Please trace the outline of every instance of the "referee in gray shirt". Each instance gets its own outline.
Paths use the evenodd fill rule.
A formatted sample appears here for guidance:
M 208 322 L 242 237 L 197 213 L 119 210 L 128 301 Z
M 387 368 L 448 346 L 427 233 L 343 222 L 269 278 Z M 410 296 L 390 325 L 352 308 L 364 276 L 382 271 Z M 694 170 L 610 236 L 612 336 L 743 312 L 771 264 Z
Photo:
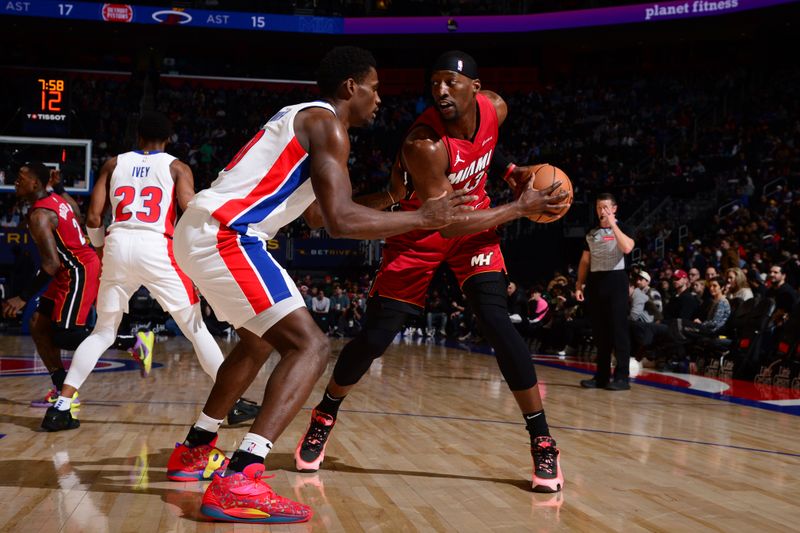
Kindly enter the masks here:
M 617 204 L 613 194 L 603 193 L 597 196 L 596 211 L 601 224 L 588 233 L 579 266 L 576 293 L 577 300 L 586 302 L 592 325 L 593 338 L 597 348 L 597 369 L 594 378 L 580 381 L 583 388 L 604 388 L 608 390 L 630 390 L 629 375 L 630 341 L 627 321 L 629 306 L 628 278 L 625 268 L 625 255 L 630 253 L 636 244 L 629 235 L 632 231 L 618 225 L 616 217 Z M 611 355 L 613 349 L 617 362 L 612 381 L 611 376 Z

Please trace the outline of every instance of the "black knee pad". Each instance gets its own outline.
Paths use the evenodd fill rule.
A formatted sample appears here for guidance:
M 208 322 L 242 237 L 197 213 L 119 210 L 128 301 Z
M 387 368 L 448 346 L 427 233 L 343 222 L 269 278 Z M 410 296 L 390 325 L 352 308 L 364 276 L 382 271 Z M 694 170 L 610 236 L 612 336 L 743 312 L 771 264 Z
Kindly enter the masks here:
M 53 336 L 53 343 L 59 348 L 65 350 L 73 351 L 89 336 L 90 332 L 87 328 L 72 328 L 66 329 L 55 326 Z
M 403 308 L 398 305 L 393 305 L 393 301 L 381 298 L 373 298 L 368 301 L 365 326 L 359 334 L 345 346 L 339 356 L 333 372 L 334 381 L 340 386 L 348 386 L 357 383 L 368 370 L 374 359 L 381 357 L 403 326 L 413 310 Z
M 537 384 L 536 372 L 527 344 L 509 319 L 507 305 L 507 281 L 504 274 L 499 272 L 489 272 L 476 275 L 469 279 L 463 287 L 467 300 L 481 327 L 482 332 L 494 349 L 500 370 L 512 391 L 527 390 Z

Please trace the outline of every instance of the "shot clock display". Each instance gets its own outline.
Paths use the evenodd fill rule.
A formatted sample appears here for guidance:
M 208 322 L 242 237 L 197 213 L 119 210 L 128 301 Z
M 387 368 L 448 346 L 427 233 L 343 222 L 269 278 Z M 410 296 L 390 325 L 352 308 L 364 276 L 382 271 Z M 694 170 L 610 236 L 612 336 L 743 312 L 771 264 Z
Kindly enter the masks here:
M 68 80 L 62 77 L 39 75 L 27 79 L 28 106 L 25 112 L 24 129 L 25 133 L 43 135 L 60 134 L 67 134 L 69 113 L 68 104 Z
M 65 81 L 62 79 L 53 79 L 37 78 L 40 90 L 40 104 L 39 113 L 60 113 L 63 111 L 65 87 Z

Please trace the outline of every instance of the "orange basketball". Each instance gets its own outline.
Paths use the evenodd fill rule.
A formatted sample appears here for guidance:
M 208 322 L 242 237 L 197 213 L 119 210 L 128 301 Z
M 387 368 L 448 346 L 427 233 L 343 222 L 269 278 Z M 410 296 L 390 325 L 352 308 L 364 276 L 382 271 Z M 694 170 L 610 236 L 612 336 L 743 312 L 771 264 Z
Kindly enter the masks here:
M 555 214 L 540 214 L 528 218 L 536 223 L 551 223 L 563 217 L 567 212 L 573 201 L 573 189 L 571 181 L 567 175 L 560 169 L 549 164 L 533 165 L 534 176 L 531 178 L 530 183 L 533 188 L 539 190 L 549 187 L 558 180 L 562 182 L 559 188 L 555 190 L 553 195 L 563 190 L 568 191 L 568 196 L 565 201 L 569 206 L 564 208 L 559 212 Z

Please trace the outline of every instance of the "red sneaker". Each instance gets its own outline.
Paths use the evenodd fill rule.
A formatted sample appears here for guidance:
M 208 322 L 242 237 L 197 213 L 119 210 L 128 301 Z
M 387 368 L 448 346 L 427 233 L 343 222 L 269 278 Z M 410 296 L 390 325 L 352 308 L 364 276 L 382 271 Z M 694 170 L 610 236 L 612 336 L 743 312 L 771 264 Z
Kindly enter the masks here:
M 306 433 L 299 442 L 295 451 L 295 457 L 296 469 L 301 472 L 317 472 L 324 458 L 328 437 L 335 423 L 335 419 L 329 415 L 315 409 L 312 412 L 311 420 Z
M 224 476 L 215 476 L 205 492 L 202 501 L 201 514 L 214 520 L 230 522 L 255 523 L 296 523 L 308 521 L 314 513 L 310 507 L 278 495 L 262 478 L 265 468 L 263 464 L 255 463 L 247 466 L 242 473 L 238 472 Z
M 564 484 L 564 478 L 560 466 L 560 451 L 556 446 L 556 442 L 552 437 L 546 436 L 536 437 L 531 451 L 533 459 L 533 469 L 532 488 L 534 492 L 539 492 L 552 493 L 561 491 Z
M 216 471 L 222 472 L 227 467 L 228 459 L 225 454 L 215 447 L 217 436 L 210 444 L 191 447 L 178 443 L 170 456 L 167 467 L 167 479 L 174 481 L 206 480 L 211 478 Z

